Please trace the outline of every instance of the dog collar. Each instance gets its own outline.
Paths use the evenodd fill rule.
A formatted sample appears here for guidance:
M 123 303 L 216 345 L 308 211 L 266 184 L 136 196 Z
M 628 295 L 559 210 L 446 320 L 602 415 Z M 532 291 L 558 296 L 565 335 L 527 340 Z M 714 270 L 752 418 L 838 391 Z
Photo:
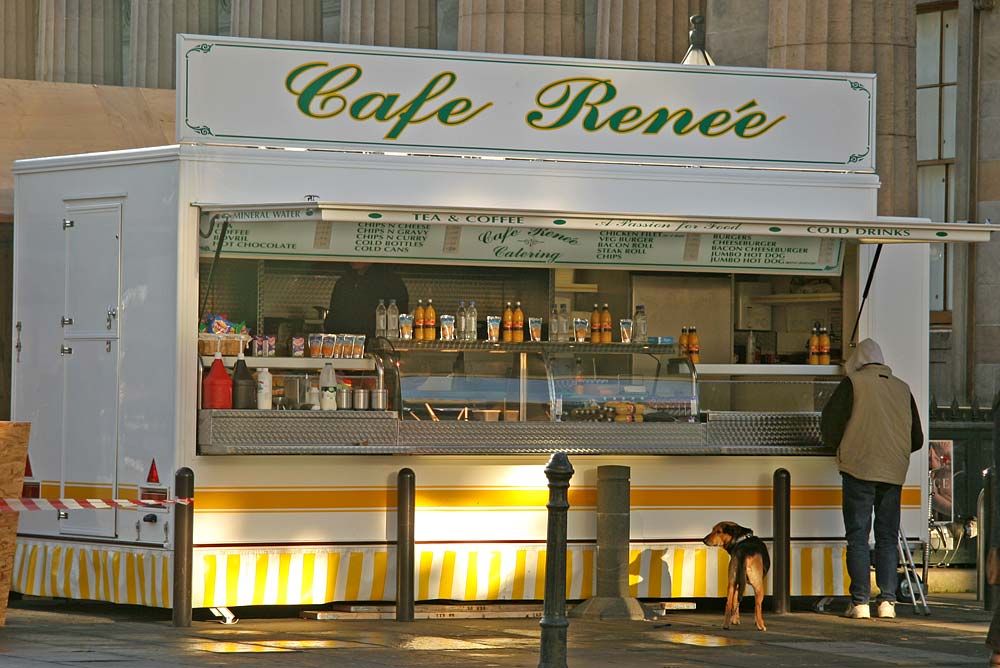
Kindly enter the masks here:
M 753 536 L 752 532 L 743 535 L 736 539 L 735 539 L 730 543 L 729 548 L 730 551 L 737 545 L 740 543 Z

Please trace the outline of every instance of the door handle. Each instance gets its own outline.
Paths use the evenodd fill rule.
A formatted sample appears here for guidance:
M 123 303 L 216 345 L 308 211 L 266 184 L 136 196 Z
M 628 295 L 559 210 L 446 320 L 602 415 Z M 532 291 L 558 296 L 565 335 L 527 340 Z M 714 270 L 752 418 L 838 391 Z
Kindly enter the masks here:
M 107 329 L 110 330 L 112 329 L 112 325 L 113 319 L 117 318 L 117 309 L 109 306 L 107 312 Z

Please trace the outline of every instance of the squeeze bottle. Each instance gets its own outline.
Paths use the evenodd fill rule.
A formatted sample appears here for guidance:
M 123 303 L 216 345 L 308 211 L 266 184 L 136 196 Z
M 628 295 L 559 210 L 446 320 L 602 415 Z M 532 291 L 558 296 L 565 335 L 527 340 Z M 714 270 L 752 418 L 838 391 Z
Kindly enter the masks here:
M 257 410 L 272 410 L 272 377 L 267 368 L 260 368 L 257 375 Z
M 232 407 L 236 409 L 254 409 L 256 406 L 256 393 L 257 385 L 246 364 L 242 350 L 238 355 L 232 379 Z
M 204 376 L 202 388 L 202 407 L 206 409 L 231 409 L 233 405 L 233 382 L 225 368 L 221 353 L 216 351 L 209 373 Z
M 337 410 L 336 396 L 337 384 L 337 379 L 335 371 L 331 363 L 327 362 L 322 369 L 320 376 L 320 406 L 321 410 Z

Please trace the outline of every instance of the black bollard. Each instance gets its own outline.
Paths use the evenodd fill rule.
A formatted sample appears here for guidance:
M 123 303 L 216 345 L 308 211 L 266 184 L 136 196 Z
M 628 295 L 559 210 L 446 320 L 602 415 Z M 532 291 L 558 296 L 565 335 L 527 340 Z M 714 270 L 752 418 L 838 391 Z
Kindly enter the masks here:
M 557 452 L 552 455 L 545 469 L 549 490 L 545 590 L 543 615 L 540 621 L 541 633 L 540 662 L 537 668 L 567 668 L 567 637 L 568 621 L 566 615 L 566 573 L 568 494 L 569 481 L 574 471 L 565 453 Z
M 774 605 L 774 613 L 779 614 L 786 614 L 790 612 L 790 579 L 791 575 L 790 560 L 791 551 L 790 542 L 790 472 L 783 468 L 778 468 L 773 475 L 773 572 L 772 576 Z
M 415 529 L 415 474 L 411 469 L 405 468 L 399 471 L 397 478 L 397 541 L 396 580 L 397 601 L 396 608 L 396 621 L 409 622 L 414 620 L 414 580 L 415 558 L 414 533 Z
M 172 619 L 174 627 L 190 627 L 192 622 L 192 593 L 194 473 L 189 467 L 181 467 L 175 475 L 174 495 L 176 499 L 190 499 L 188 503 L 174 503 L 174 541 Z

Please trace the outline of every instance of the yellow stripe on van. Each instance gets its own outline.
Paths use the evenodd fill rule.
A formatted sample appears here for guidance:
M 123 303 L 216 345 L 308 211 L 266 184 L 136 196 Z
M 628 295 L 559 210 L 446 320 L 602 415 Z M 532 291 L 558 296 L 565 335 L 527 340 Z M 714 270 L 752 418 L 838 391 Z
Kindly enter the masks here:
M 456 552 L 452 551 L 445 551 L 442 561 L 438 598 L 449 599 L 453 596 L 454 588 L 453 589 L 456 559 Z
M 512 594 L 513 600 L 520 600 L 525 598 L 525 588 L 527 557 L 527 552 L 524 550 L 518 550 L 515 559 L 515 567 Z
M 707 588 L 707 550 L 703 549 L 696 549 L 695 553 L 694 578 L 694 597 L 705 597 Z
M 341 554 L 336 552 L 332 552 L 327 554 L 327 574 L 326 601 L 331 601 L 335 600 L 335 590 L 339 572 L 339 568 L 341 560 Z
M 546 549 L 540 549 L 537 551 L 536 564 L 534 600 L 544 600 L 545 590 L 546 558 Z
M 583 550 L 583 562 L 582 585 L 580 594 L 580 598 L 585 599 L 589 598 L 593 596 L 594 574 L 594 567 L 595 551 L 590 549 Z M 519 551 L 519 557 L 524 551 Z
M 226 558 L 226 601 L 239 600 L 239 579 L 241 563 L 240 555 L 234 554 L 229 554 Z
M 800 588 L 801 594 L 806 596 L 813 595 L 812 575 L 813 575 L 812 555 L 813 549 L 808 547 L 801 550 L 799 559 L 800 567 Z
M 356 552 L 351 552 L 348 561 L 348 579 L 346 596 L 346 600 L 353 601 L 361 600 L 359 595 L 361 583 L 363 562 L 364 553 Z
M 388 556 L 388 552 L 376 552 L 372 555 L 373 563 L 373 576 L 372 589 L 369 598 L 371 600 L 378 601 L 383 600 L 386 580 Z
M 291 553 L 284 553 L 279 556 L 278 565 L 278 587 L 276 605 L 285 605 L 288 601 L 289 577 L 291 557 Z
M 254 560 L 254 588 L 252 602 L 253 605 L 265 605 L 267 576 L 269 564 L 269 554 L 257 554 Z M 332 588 L 328 587 L 327 596 L 332 595 Z M 329 555 L 332 557 L 339 557 L 339 555 Z

